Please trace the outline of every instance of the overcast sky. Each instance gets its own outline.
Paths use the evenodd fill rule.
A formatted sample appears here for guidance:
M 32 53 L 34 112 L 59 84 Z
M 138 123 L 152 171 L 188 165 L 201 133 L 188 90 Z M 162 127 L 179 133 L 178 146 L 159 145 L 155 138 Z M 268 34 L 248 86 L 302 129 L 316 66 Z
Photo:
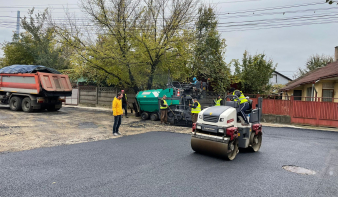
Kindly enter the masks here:
M 242 55 L 245 50 L 252 54 L 260 53 L 264 53 L 278 65 L 276 70 L 291 78 L 298 67 L 304 67 L 309 56 L 316 54 L 334 55 L 334 47 L 338 45 L 338 5 L 332 5 L 324 4 L 325 0 L 220 0 L 201 0 L 216 8 L 217 15 L 219 20 L 219 28 L 222 38 L 226 39 L 227 48 L 225 61 L 229 62 L 233 59 L 241 59 Z M 60 18 L 64 18 L 64 13 L 63 8 L 68 6 L 70 11 L 81 17 L 81 11 L 78 6 L 79 0 L 14 0 L 10 1 L 6 0 L 0 0 L 0 42 L 11 41 L 13 33 L 16 28 L 16 21 L 17 11 L 21 11 L 21 17 L 27 14 L 28 9 L 34 7 L 42 12 L 45 7 L 50 7 L 53 13 L 53 17 Z M 0 49 L 0 57 L 4 55 Z

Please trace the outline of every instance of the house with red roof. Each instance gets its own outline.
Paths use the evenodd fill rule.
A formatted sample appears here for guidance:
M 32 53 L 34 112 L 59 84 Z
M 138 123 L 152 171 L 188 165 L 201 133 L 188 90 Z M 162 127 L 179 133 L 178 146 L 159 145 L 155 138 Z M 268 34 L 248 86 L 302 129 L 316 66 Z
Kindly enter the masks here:
M 283 95 L 286 99 L 290 96 L 294 96 L 294 100 L 311 101 L 334 102 L 338 102 L 338 45 L 335 49 L 335 61 L 331 63 L 324 67 L 313 70 L 302 76 L 297 79 L 290 82 L 283 88 L 281 90 L 283 93 Z

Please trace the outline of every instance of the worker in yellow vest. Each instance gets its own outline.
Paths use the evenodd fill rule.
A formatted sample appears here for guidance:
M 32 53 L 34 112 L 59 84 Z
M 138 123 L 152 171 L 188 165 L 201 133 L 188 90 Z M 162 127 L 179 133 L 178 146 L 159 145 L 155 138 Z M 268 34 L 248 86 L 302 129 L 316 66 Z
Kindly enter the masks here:
M 194 98 L 194 102 L 193 104 L 189 104 L 190 108 L 191 106 L 191 110 L 192 122 L 195 123 L 196 123 L 198 118 L 198 113 L 201 112 L 201 106 L 197 99 L 198 98 Z
M 249 103 L 249 102 L 244 95 L 240 90 L 236 90 L 235 88 L 231 88 L 230 90 L 230 94 L 231 92 L 232 94 L 238 96 L 236 97 L 239 97 L 233 100 L 239 102 L 240 106 L 240 111 L 238 113 L 243 119 L 244 120 L 246 124 L 250 124 L 249 123 L 246 116 L 245 111 L 249 109 L 250 108 Z
M 215 100 L 215 106 L 219 106 L 224 105 L 223 100 L 221 97 L 221 95 L 218 95 L 217 100 Z
M 168 105 L 165 99 L 167 98 L 165 94 L 161 100 L 160 106 L 161 118 L 161 124 L 167 124 L 167 115 Z

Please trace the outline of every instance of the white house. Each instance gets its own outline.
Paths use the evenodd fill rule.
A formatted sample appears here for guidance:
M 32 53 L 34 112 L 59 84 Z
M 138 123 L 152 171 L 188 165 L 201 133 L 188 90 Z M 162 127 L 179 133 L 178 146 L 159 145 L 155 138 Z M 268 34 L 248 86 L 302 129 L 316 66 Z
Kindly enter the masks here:
M 276 71 L 273 71 L 272 78 L 270 78 L 270 84 L 272 85 L 279 84 L 284 85 L 293 80 L 284 75 Z

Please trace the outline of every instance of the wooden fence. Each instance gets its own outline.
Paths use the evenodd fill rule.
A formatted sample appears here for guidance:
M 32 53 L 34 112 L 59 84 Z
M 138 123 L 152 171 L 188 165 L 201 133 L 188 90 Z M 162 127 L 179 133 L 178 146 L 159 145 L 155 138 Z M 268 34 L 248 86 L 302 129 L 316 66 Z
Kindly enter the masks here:
M 111 107 L 112 103 L 113 100 L 116 96 L 119 90 L 115 88 L 109 87 L 94 87 L 80 86 L 79 89 L 79 104 L 96 105 Z M 130 104 L 135 101 L 135 93 L 132 91 L 126 91 L 127 97 L 128 97 L 128 101 Z
M 79 97 L 78 95 L 79 104 L 94 105 L 98 105 L 102 106 L 111 107 L 114 98 L 120 90 L 112 87 L 102 87 L 84 86 L 80 86 L 78 92 Z M 214 92 L 209 92 L 204 95 L 204 98 L 198 100 L 203 107 L 207 107 L 213 105 L 213 100 L 216 99 L 216 98 L 218 94 Z M 130 105 L 137 100 L 135 98 L 136 94 L 133 90 L 126 90 L 129 105 L 132 106 Z M 221 94 L 222 98 L 226 94 Z
M 323 126 L 338 127 L 338 99 L 332 99 L 331 102 L 322 102 L 320 101 L 331 100 L 326 98 L 315 98 L 314 101 L 305 101 L 295 100 L 292 96 L 284 99 L 280 97 L 264 95 L 248 95 L 253 102 L 253 109 L 256 106 L 258 97 L 263 97 L 262 114 L 278 115 L 291 116 L 291 123 L 305 124 L 319 126 Z M 79 87 L 78 99 L 80 104 L 98 105 L 107 107 L 111 107 L 114 98 L 119 90 L 115 88 L 107 87 Z M 214 105 L 213 101 L 217 96 L 218 94 L 214 92 L 209 92 L 201 99 L 198 100 L 203 108 Z M 135 98 L 136 93 L 131 90 L 125 90 L 128 97 L 129 107 L 132 108 L 132 103 L 136 101 Z M 226 96 L 225 94 L 221 94 L 222 98 Z

